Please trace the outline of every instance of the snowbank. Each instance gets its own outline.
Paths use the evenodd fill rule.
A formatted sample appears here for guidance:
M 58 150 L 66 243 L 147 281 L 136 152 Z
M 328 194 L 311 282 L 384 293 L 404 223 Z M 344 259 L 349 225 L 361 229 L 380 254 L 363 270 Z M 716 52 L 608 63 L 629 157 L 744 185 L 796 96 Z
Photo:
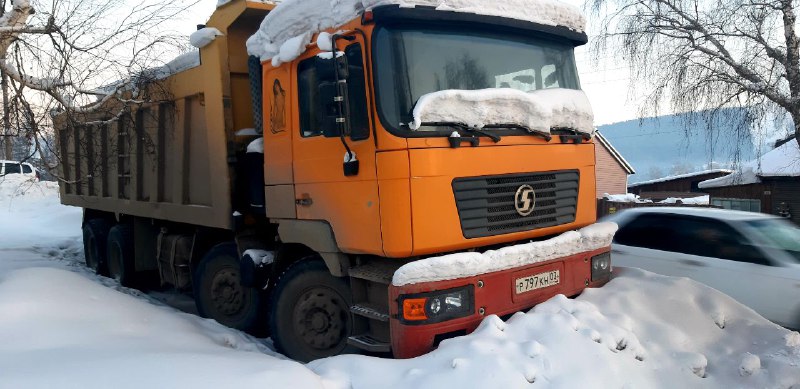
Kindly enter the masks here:
M 302 365 L 277 355 L 255 339 L 210 320 L 178 312 L 171 308 L 157 306 L 102 286 L 79 275 L 62 270 L 37 268 L 17 271 L 0 278 L 0 356 L 0 388 L 66 387 L 84 388 L 233 387 L 239 388 L 290 387 L 321 387 L 320 379 Z
M 800 335 L 778 327 L 717 291 L 685 278 L 669 278 L 634 269 L 622 269 L 609 284 L 599 289 L 590 289 L 574 300 L 558 296 L 525 313 L 517 313 L 505 322 L 494 316 L 487 317 L 475 332 L 467 336 L 444 341 L 436 351 L 414 359 L 394 361 L 355 356 L 344 356 L 312 362 L 308 366 L 322 376 L 328 388 L 372 388 L 383 387 L 406 388 L 523 388 L 533 383 L 546 388 L 707 388 L 754 387 L 787 388 L 800 384 Z M 756 365 L 753 356 L 761 362 Z
M 761 177 L 796 177 L 800 176 L 800 150 L 796 141 L 792 140 L 777 148 L 766 153 L 758 159 L 744 163 L 738 171 L 726 176 L 701 182 L 698 187 L 702 189 L 709 188 L 715 188 L 728 186 L 752 184 L 761 182 Z
M 416 104 L 414 111 L 414 122 L 409 126 L 414 130 L 419 129 L 423 123 L 445 122 L 458 123 L 480 128 L 490 124 L 519 125 L 541 133 L 550 133 L 551 128 L 568 128 L 590 135 L 594 135 L 593 112 L 587 96 L 584 91 L 558 88 L 524 92 L 509 88 L 473 90 L 446 90 L 423 95 Z
M 272 59 L 282 52 L 284 44 L 291 44 L 293 48 L 311 43 L 311 36 L 322 31 L 343 25 L 356 18 L 364 12 L 378 6 L 395 4 L 404 7 L 426 6 L 434 7 L 438 10 L 494 16 L 498 16 L 553 26 L 564 26 L 577 32 L 583 32 L 585 27 L 585 18 L 577 7 L 554 0 L 512 0 L 496 1 L 474 0 L 287 0 L 281 2 L 264 20 L 259 31 L 248 40 L 247 45 L 249 53 L 266 61 Z M 281 55 L 278 61 L 273 60 L 274 65 L 295 59 Z M 219 6 L 227 1 L 220 0 Z
M 576 231 L 570 231 L 551 239 L 508 247 L 483 253 L 469 252 L 457 253 L 443 256 L 427 258 L 409 263 L 403 266 L 395 272 L 392 283 L 396 286 L 401 286 L 418 283 L 448 280 L 475 276 L 481 274 L 500 271 L 546 261 L 560 257 L 568 256 L 591 250 L 599 249 L 610 245 L 614 234 L 618 227 L 613 223 L 598 223 Z
M 37 181 L 37 179 L 16 174 L 0 177 L 0 250 L 6 249 L 23 248 L 47 243 L 56 244 L 80 234 L 82 212 L 80 208 L 62 206 L 59 199 L 57 182 Z

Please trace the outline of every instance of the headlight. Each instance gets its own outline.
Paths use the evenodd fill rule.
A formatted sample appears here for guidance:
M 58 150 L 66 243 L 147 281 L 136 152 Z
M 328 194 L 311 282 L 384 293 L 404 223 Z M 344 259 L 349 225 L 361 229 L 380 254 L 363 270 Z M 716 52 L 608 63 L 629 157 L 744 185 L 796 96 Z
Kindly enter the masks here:
M 468 285 L 463 287 L 453 289 L 416 294 L 403 295 L 398 299 L 400 315 L 400 320 L 405 324 L 427 324 L 436 323 L 461 317 L 469 316 L 474 313 L 473 293 L 474 285 Z
M 611 257 L 610 252 L 608 252 L 592 257 L 591 262 L 591 280 L 595 281 L 609 278 L 611 274 Z

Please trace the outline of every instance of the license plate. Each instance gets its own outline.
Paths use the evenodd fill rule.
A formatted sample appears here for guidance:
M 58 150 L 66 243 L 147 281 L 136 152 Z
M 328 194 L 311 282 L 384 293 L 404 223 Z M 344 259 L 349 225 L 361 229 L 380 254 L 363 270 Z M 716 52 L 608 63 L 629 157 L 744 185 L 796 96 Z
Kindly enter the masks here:
M 516 294 L 520 294 L 538 289 L 554 286 L 560 283 L 560 270 L 555 270 L 553 271 L 545 272 L 530 276 L 516 279 L 515 284 Z

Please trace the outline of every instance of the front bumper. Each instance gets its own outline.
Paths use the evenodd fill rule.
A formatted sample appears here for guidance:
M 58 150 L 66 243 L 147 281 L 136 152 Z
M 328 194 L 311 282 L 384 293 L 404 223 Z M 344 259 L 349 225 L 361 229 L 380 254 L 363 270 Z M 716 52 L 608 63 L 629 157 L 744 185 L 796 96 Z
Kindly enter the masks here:
M 598 287 L 604 285 L 609 278 L 592 281 L 591 272 L 591 258 L 611 251 L 609 246 L 599 249 L 535 264 L 459 279 L 398 286 L 391 285 L 389 291 L 391 344 L 394 356 L 398 358 L 411 358 L 430 352 L 439 340 L 454 336 L 473 332 L 485 317 L 492 314 L 502 316 L 530 308 L 559 294 L 575 296 L 588 287 Z M 401 311 L 398 302 L 401 295 L 416 294 L 462 287 L 470 284 L 474 286 L 474 311 L 468 316 L 432 324 L 404 324 L 400 319 Z M 556 285 L 519 294 L 515 290 L 515 280 L 520 278 L 559 269 L 561 276 L 560 282 Z

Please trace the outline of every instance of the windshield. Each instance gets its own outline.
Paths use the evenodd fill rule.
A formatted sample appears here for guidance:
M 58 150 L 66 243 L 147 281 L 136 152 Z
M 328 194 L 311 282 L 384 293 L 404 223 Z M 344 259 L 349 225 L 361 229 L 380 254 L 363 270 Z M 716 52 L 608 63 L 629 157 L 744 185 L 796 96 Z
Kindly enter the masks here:
M 797 262 L 800 262 L 800 228 L 786 221 L 778 219 L 765 219 L 763 220 L 756 220 L 747 222 L 748 225 L 758 230 L 764 238 L 769 246 L 775 248 L 783 250 L 792 255 Z
M 377 33 L 375 40 L 376 81 L 379 98 L 379 111 L 385 125 L 395 130 L 403 128 L 401 123 L 410 123 L 413 118 L 412 111 L 419 98 L 425 94 L 448 89 L 472 90 L 490 88 L 511 88 L 526 92 L 542 89 L 555 88 L 580 89 L 574 58 L 573 48 L 571 44 L 524 35 L 491 32 L 436 29 L 381 28 Z

